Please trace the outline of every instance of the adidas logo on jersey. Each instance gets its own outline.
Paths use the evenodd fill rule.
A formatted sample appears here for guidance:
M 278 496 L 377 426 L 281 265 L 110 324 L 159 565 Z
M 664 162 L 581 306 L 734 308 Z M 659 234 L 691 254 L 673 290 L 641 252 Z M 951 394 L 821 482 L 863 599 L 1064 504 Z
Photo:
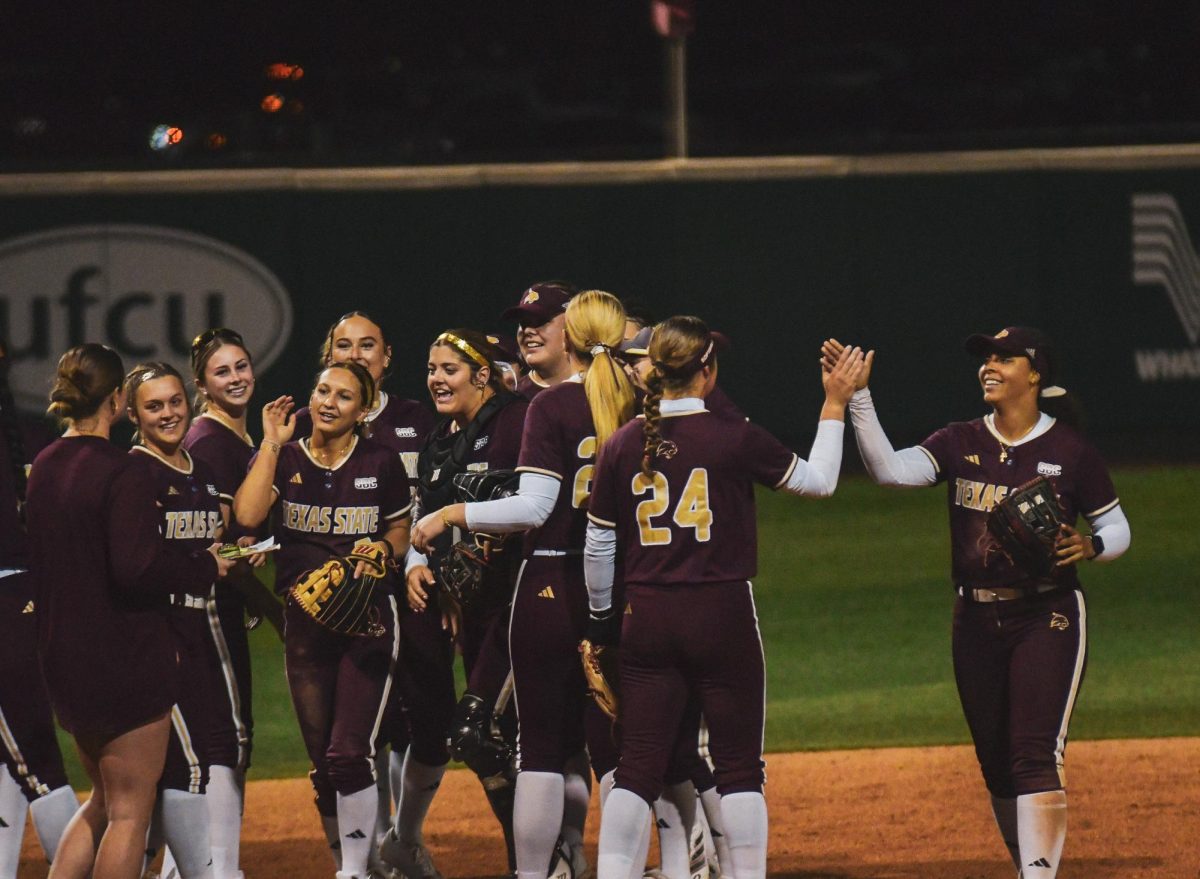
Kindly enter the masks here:
M 551 586 L 547 586 L 542 590 L 538 593 L 538 597 L 543 598 L 552 599 L 556 597 Z
M 395 427 L 395 433 L 398 438 L 417 438 L 417 432 L 415 428 L 411 427 Z
M 979 455 L 975 454 L 965 455 L 964 460 L 977 466 L 981 465 Z
M 176 496 L 180 494 L 178 490 L 174 486 L 170 486 L 167 491 L 168 496 Z
M 296 484 L 298 485 L 303 484 L 302 479 L 300 473 L 297 472 L 289 481 L 290 484 Z
M 35 612 L 34 600 L 29 600 L 21 612 L 23 614 L 31 614 Z

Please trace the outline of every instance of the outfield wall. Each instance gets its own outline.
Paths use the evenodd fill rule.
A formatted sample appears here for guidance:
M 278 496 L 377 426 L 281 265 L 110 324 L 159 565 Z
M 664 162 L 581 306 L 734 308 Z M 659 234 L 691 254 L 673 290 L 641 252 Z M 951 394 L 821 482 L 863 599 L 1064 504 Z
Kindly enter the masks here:
M 878 349 L 875 395 L 885 424 L 898 442 L 917 441 L 936 425 L 980 413 L 973 362 L 960 352 L 964 336 L 1014 323 L 1040 324 L 1058 339 L 1064 357 L 1063 382 L 1083 398 L 1092 432 L 1115 452 L 1144 432 L 1160 439 L 1166 457 L 1200 457 L 1200 263 L 1185 224 L 1200 230 L 1200 147 L 1180 147 L 978 153 L 868 158 L 830 157 L 402 169 L 0 175 L 0 330 L 9 336 L 17 361 L 14 380 L 29 405 L 41 398 L 58 352 L 82 338 L 108 340 L 130 359 L 164 357 L 183 363 L 188 338 L 214 320 L 242 328 L 264 363 L 263 393 L 306 392 L 322 333 L 333 318 L 356 307 L 383 319 L 397 347 L 391 387 L 420 395 L 426 342 L 451 325 L 507 330 L 499 315 L 531 280 L 560 277 L 651 302 L 660 313 L 696 312 L 733 336 L 736 350 L 723 360 L 722 382 L 751 416 L 795 443 L 810 441 L 820 398 L 815 362 L 820 341 L 829 334 Z

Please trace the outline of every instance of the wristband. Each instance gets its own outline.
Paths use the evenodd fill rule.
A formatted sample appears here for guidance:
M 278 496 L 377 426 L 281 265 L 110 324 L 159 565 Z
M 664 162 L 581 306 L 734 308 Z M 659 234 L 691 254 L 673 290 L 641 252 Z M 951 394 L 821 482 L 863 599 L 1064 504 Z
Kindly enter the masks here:
M 280 451 L 281 447 L 280 443 L 264 438 L 260 445 L 260 450 L 274 452 L 277 456 Z
M 440 517 L 444 527 L 449 530 L 455 526 L 448 520 L 447 507 L 442 507 L 440 510 Z
M 1093 559 L 1099 556 L 1104 552 L 1105 548 L 1103 539 L 1099 534 L 1094 533 L 1090 535 L 1090 541 L 1094 551 Z

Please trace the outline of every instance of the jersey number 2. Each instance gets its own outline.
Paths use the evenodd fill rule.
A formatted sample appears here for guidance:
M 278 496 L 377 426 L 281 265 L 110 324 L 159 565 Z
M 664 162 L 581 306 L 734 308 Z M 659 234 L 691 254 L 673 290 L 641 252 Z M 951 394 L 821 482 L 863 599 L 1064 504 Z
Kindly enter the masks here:
M 672 537 L 671 528 L 651 525 L 651 520 L 666 513 L 670 505 L 670 488 L 665 476 L 660 471 L 654 471 L 650 480 L 642 473 L 635 474 L 632 484 L 633 495 L 639 496 L 649 492 L 651 497 L 638 503 L 636 510 L 641 545 L 645 546 L 670 544 Z M 713 515 L 709 502 L 708 479 L 707 469 L 697 468 L 691 471 L 672 517 L 675 524 L 681 528 L 693 528 L 697 542 L 706 542 L 710 540 Z

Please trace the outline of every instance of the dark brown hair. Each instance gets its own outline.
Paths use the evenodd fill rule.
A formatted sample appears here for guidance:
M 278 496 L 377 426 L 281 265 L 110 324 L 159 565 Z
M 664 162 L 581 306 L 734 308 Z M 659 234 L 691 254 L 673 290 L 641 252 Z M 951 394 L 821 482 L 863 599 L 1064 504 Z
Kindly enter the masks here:
M 344 314 L 332 323 L 328 329 L 319 350 L 320 364 L 323 368 L 332 364 L 332 355 L 334 334 L 338 326 L 343 322 L 355 317 L 362 318 L 369 321 L 378 328 L 381 343 L 385 349 L 389 349 L 391 345 L 387 338 L 383 325 L 371 315 L 362 310 L 354 310 Z M 390 373 L 385 369 L 382 377 L 386 377 Z
M 454 328 L 446 331 L 438 336 L 430 346 L 447 347 L 454 351 L 460 360 L 470 368 L 473 379 L 484 365 L 480 363 L 448 337 L 454 337 L 463 342 L 484 359 L 489 369 L 488 385 L 498 394 L 507 390 L 500 371 L 496 366 L 497 361 L 508 362 L 509 357 L 500 346 L 498 338 L 495 342 L 485 334 L 475 330 L 463 328 Z
M 59 360 L 53 386 L 50 392 L 47 413 L 61 421 L 72 421 L 87 418 L 96 414 L 104 400 L 121 386 L 124 378 L 124 369 L 120 356 L 112 349 L 97 343 L 85 343 L 67 350 Z
M 369 409 L 374 402 L 376 389 L 375 382 L 367 369 L 359 364 L 347 361 L 331 363 L 324 366 L 314 379 L 314 387 L 319 383 L 321 373 L 329 369 L 343 369 L 350 372 L 358 381 L 360 385 L 360 395 L 363 408 Z

